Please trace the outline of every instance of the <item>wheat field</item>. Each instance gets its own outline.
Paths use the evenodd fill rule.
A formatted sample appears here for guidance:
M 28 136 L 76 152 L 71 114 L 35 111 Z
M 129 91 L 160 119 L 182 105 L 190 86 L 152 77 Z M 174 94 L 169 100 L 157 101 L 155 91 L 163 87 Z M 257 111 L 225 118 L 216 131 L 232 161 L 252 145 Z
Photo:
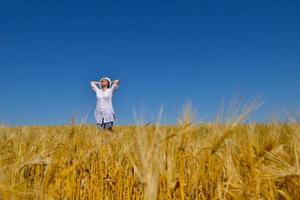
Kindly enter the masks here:
M 60 126 L 0 127 L 0 199 L 147 199 L 268 199 L 300 199 L 300 168 L 299 164 L 300 146 L 300 125 L 296 123 L 282 123 L 256 124 L 230 123 L 226 124 L 216 123 L 200 125 L 189 123 L 187 119 L 173 126 L 147 125 L 115 127 L 113 133 L 105 132 L 98 132 L 94 125 L 72 125 Z

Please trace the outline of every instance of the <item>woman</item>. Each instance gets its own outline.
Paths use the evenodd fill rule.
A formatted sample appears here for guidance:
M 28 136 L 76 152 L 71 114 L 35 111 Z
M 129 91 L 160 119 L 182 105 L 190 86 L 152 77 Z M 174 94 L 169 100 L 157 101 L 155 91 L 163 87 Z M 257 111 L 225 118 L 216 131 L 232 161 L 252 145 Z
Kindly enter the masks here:
M 118 88 L 119 84 L 119 80 L 116 80 L 112 82 L 110 78 L 106 77 L 100 79 L 100 82 L 95 81 L 91 81 L 91 86 L 94 91 L 96 94 L 97 101 L 96 106 L 95 113 L 95 117 L 97 124 L 97 126 L 100 131 L 103 130 L 107 130 L 112 131 L 113 123 L 115 120 L 115 115 L 112 103 L 112 98 L 114 91 Z

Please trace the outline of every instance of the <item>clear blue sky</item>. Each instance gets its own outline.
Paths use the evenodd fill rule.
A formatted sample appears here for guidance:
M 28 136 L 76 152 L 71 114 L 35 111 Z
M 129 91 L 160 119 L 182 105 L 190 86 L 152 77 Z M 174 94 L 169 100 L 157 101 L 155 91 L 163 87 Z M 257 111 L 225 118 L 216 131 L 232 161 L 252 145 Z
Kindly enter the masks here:
M 263 94 L 266 102 L 257 113 L 253 115 L 253 120 L 262 121 L 269 119 L 274 114 L 282 111 L 299 113 L 300 105 L 300 0 L 284 1 L 226 1 L 210 0 L 200 1 L 107 1 L 13 1 L 0 1 L 0 123 L 15 125 L 33 125 L 66 124 L 74 114 L 80 121 L 91 108 L 88 120 L 89 124 L 94 122 L 93 114 L 96 98 L 89 85 L 89 81 L 105 76 L 121 80 L 121 86 L 114 98 L 114 104 L 118 119 L 118 124 L 129 124 L 135 122 L 133 115 L 134 108 L 149 122 L 158 114 L 160 106 L 164 105 L 164 122 L 169 123 L 175 122 L 182 106 L 189 100 L 197 110 L 197 120 L 210 121 L 214 119 L 223 98 L 228 102 L 235 93 L 250 94 Z

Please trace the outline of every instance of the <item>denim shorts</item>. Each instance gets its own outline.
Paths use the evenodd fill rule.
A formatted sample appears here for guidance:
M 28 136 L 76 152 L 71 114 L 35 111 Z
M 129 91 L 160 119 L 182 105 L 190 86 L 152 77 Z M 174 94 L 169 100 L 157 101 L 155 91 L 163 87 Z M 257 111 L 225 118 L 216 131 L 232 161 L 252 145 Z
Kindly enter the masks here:
M 102 123 L 97 123 L 97 126 L 100 131 L 107 130 L 112 131 L 113 124 L 113 120 L 112 122 Z

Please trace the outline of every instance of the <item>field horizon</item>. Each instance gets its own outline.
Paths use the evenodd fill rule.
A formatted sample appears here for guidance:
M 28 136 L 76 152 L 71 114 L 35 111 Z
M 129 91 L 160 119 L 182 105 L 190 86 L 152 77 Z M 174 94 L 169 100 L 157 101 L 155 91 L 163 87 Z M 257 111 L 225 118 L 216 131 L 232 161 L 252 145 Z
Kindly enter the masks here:
M 250 124 L 235 123 L 221 124 L 192 124 L 187 117 L 176 125 L 170 126 L 164 126 L 157 124 L 151 124 L 136 126 L 116 126 L 113 133 L 107 132 L 99 132 L 94 125 L 73 124 L 57 126 L 0 127 L 0 136 L 0 195 L 0 199 L 296 199 L 300 198 L 300 169 L 299 164 L 300 142 L 300 123 L 290 123 Z

